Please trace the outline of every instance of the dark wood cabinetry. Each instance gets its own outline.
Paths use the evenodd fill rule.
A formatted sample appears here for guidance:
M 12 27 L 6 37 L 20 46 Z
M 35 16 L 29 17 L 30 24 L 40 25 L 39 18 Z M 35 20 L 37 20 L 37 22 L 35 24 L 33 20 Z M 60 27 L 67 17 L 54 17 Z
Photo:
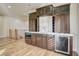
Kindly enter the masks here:
M 32 38 L 31 36 L 32 41 L 32 45 L 36 46 L 36 34 L 32 34 Z
M 70 33 L 70 15 L 69 17 L 70 13 L 69 15 L 70 9 L 70 4 L 65 4 L 67 5 L 57 6 L 59 7 L 54 7 L 54 11 L 55 23 L 55 32 L 64 33 Z
M 28 44 L 32 44 L 32 40 L 31 36 L 33 36 L 29 33 L 25 33 L 25 42 Z
M 70 17 L 69 19 L 70 15 L 69 17 L 70 8 L 70 4 L 68 4 L 64 5 L 55 7 L 52 6 L 54 5 L 50 5 L 36 9 L 36 12 L 30 13 L 29 16 L 29 31 L 39 31 L 39 18 L 40 16 L 44 16 L 51 15 L 53 17 L 52 20 L 52 30 L 53 28 L 52 32 L 66 33 L 70 33 Z
M 35 11 L 34 13 L 30 13 L 29 16 L 29 31 L 36 31 L 36 27 L 37 23 L 36 24 L 37 19 L 37 15 Z
M 60 34 L 60 36 L 59 35 L 58 33 L 57 34 L 53 34 L 53 33 L 52 34 L 35 33 L 35 32 L 34 33 L 33 32 L 32 33 L 27 33 L 27 32 L 25 33 L 25 41 L 26 43 L 34 46 L 40 47 L 40 48 L 47 49 L 47 50 L 51 50 L 52 51 L 58 52 L 56 51 L 56 46 L 58 46 L 61 47 L 62 44 L 64 44 L 66 42 L 62 41 L 62 44 L 60 46 L 58 44 L 56 44 L 56 41 L 57 41 L 57 43 L 59 43 L 59 42 L 61 43 L 58 39 L 60 39 L 60 37 L 63 37 L 64 36 L 64 34 L 63 35 Z M 73 42 L 73 36 L 71 36 L 69 35 L 69 36 L 67 36 L 69 34 L 65 35 L 67 40 L 67 37 L 69 38 L 69 43 L 66 43 L 66 45 L 68 44 L 70 49 L 69 49 L 69 55 L 72 55 L 72 51 L 74 51 L 72 49 L 73 48 L 72 42 Z M 68 49 L 63 45 L 65 47 L 65 49 Z M 63 40 L 64 40 L 65 38 Z M 64 48 L 63 48 L 64 49 Z
M 37 15 L 39 16 L 48 15 L 52 15 L 53 13 L 53 5 L 47 5 L 49 6 L 42 7 L 37 9 Z
M 25 36 L 25 41 L 28 45 L 29 44 L 39 47 L 50 50 L 54 50 L 54 46 L 55 42 L 54 41 L 55 37 L 52 35 L 42 34 L 32 33 L 30 34 L 26 33 Z
M 61 14 L 59 15 L 55 15 L 55 32 L 64 33 L 70 33 L 70 25 L 69 14 Z
M 42 48 L 47 48 L 47 36 L 48 35 L 44 34 L 42 36 Z
M 47 42 L 46 35 L 42 34 L 32 34 L 32 45 L 34 45 L 42 48 L 46 48 L 47 45 L 46 44 Z
M 42 35 L 41 34 L 37 34 L 36 38 L 36 42 L 37 44 L 35 45 L 42 48 Z
M 37 46 L 42 48 L 46 48 L 46 43 L 47 43 L 46 39 L 46 35 L 44 34 L 37 34 L 36 43 L 37 41 Z
M 59 7 L 54 7 L 54 15 L 62 14 L 66 14 L 70 12 L 70 4 L 66 4 L 68 5 L 57 6 Z

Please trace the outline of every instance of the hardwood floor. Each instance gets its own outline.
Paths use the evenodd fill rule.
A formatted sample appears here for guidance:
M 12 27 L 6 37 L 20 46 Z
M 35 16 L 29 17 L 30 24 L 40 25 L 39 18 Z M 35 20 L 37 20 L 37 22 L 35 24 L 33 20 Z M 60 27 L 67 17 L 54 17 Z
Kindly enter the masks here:
M 44 49 L 30 45 L 26 44 L 24 40 L 24 39 L 15 40 L 13 39 L 3 38 L 5 39 L 0 39 L 0 55 L 3 56 L 66 56 L 64 55 L 59 53 L 55 53 L 55 52 Z

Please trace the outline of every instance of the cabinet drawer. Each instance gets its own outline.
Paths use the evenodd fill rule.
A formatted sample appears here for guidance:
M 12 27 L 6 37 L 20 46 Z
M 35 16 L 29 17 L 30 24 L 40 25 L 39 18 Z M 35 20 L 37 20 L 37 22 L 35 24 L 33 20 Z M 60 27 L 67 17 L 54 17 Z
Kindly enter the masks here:
M 42 48 L 47 48 L 47 39 L 45 34 L 43 35 L 42 36 Z
M 37 38 L 36 42 L 37 46 L 42 48 L 42 38 L 41 37 L 37 37 Z

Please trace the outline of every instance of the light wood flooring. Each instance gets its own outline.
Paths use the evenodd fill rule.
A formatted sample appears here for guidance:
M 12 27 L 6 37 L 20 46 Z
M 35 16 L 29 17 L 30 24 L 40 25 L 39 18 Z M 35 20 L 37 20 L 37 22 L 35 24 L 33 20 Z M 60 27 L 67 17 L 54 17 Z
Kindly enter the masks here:
M 17 40 L 5 38 L 6 39 L 0 39 L 0 56 L 65 56 L 65 55 L 51 51 L 37 47 L 30 45 L 29 45 L 25 43 L 24 39 L 21 39 Z

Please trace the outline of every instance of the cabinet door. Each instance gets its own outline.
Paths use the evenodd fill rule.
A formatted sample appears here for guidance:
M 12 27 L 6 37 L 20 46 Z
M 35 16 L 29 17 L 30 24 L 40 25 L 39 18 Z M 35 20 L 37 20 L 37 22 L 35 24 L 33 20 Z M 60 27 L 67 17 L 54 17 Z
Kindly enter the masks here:
M 34 30 L 32 28 L 32 19 L 33 18 L 29 17 L 29 31 L 30 31 Z
M 52 15 L 53 13 L 53 5 L 47 5 L 49 6 L 42 7 L 37 9 L 37 12 L 38 16 L 47 15 Z
M 25 42 L 28 44 L 32 44 L 31 34 L 27 33 L 25 33 Z
M 70 11 L 70 4 L 66 4 L 68 5 L 57 6 L 59 7 L 54 7 L 54 15 L 65 14 L 69 13 Z
M 37 46 L 42 48 L 42 34 L 37 34 L 37 38 L 36 42 Z
M 32 28 L 32 31 L 35 31 L 35 20 L 36 19 L 32 20 L 32 26 L 31 24 Z
M 46 34 L 43 34 L 42 37 L 42 48 L 47 48 L 47 41 Z
M 56 15 L 55 18 L 55 32 L 66 33 L 70 33 L 70 23 L 69 18 L 69 14 L 64 14 L 62 15 Z
M 61 15 L 60 26 L 60 32 L 65 33 L 70 33 L 70 29 L 69 18 L 69 14 L 64 14 L 66 15 Z
M 59 34 L 60 30 L 60 24 L 61 16 L 60 15 L 56 15 L 55 18 L 55 32 L 58 32 Z
M 37 13 L 35 11 L 34 13 L 30 13 L 29 16 L 29 30 L 31 31 L 35 31 L 36 27 L 34 26 L 36 25 L 35 22 L 37 18 Z
M 52 15 L 53 13 L 53 6 L 51 4 L 50 6 L 46 6 L 44 11 L 46 11 L 44 12 L 48 15 Z
M 38 9 L 37 10 L 37 15 L 39 16 L 43 15 L 43 10 L 44 9 L 40 8 Z
M 35 45 L 36 47 L 36 34 L 32 34 L 32 45 Z

